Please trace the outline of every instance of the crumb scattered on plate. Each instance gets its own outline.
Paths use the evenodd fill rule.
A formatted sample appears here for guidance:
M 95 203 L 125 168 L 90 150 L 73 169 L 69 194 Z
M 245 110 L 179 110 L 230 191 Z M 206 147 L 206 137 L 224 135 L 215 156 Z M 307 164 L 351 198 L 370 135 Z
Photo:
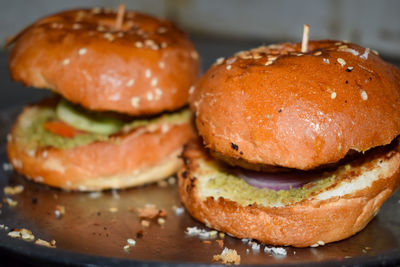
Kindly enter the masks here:
M 51 248 L 56 248 L 56 242 L 55 240 L 51 240 L 50 242 L 40 239 L 37 239 L 35 242 L 35 244 L 42 246 L 48 247 Z
M 17 185 L 13 187 L 12 186 L 8 186 L 4 187 L 4 194 L 7 195 L 12 195 L 21 194 L 19 193 L 23 192 L 24 188 L 22 185 Z
M 214 255 L 212 260 L 215 261 L 220 261 L 224 264 L 232 264 L 239 265 L 240 263 L 240 256 L 235 249 L 230 249 L 226 247 L 225 247 L 221 254 L 215 255 Z

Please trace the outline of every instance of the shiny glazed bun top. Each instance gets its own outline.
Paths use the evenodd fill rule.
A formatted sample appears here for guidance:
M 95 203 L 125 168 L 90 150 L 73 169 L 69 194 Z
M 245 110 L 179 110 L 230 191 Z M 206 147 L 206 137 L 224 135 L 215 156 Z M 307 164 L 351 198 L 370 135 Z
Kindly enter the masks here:
M 136 115 L 157 113 L 166 110 L 173 110 L 187 103 L 189 89 L 197 79 L 199 71 L 198 55 L 193 46 L 184 33 L 171 22 L 129 10 L 124 13 L 122 27 L 115 28 L 116 12 L 108 9 L 95 8 L 91 10 L 73 10 L 63 12 L 43 18 L 27 28 L 16 37 L 15 45 L 11 53 L 9 65 L 12 78 L 29 86 L 54 90 L 70 101 L 80 104 L 89 109 L 96 110 L 111 110 Z
M 300 52 L 300 44 L 285 44 L 265 46 L 239 53 L 227 59 L 219 59 L 207 72 L 197 84 L 190 101 L 196 115 L 196 125 L 205 145 L 217 154 L 238 165 L 255 164 L 262 164 L 307 170 L 342 159 L 350 150 L 365 151 L 373 147 L 389 144 L 400 132 L 400 73 L 397 68 L 381 59 L 375 51 L 354 44 L 335 41 L 311 41 L 305 54 Z

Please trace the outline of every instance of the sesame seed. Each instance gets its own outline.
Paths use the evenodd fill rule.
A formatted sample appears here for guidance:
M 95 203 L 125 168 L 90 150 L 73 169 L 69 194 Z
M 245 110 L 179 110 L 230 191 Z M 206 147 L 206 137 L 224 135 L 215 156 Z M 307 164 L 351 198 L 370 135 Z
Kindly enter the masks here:
M 199 57 L 197 52 L 196 51 L 192 51 L 190 54 L 190 56 L 194 59 L 198 59 L 198 57 Z
M 111 33 L 105 33 L 103 36 L 103 37 L 111 42 L 114 41 L 115 38 L 114 37 Z
M 160 88 L 156 88 L 155 90 L 156 98 L 159 99 L 162 95 L 163 93 L 161 89 Z
M 152 92 L 148 92 L 147 95 L 147 99 L 148 101 L 152 101 L 153 100 L 153 96 Z
M 335 99 L 337 95 L 336 92 L 332 92 L 331 95 L 331 99 Z
M 157 32 L 161 34 L 166 32 L 167 30 L 167 28 L 163 27 L 159 27 L 157 30 Z
M 68 65 L 70 63 L 70 59 L 66 58 L 68 59 L 64 59 L 62 62 L 62 65 Z
M 94 14 L 99 14 L 101 12 L 101 8 L 97 7 L 95 7 L 90 11 Z
M 221 57 L 217 59 L 215 63 L 217 65 L 219 65 L 223 63 L 224 59 L 225 58 Z
M 265 66 L 271 65 L 274 61 L 272 60 L 268 60 L 265 64 Z
M 83 48 L 79 49 L 78 53 L 79 55 L 83 55 L 87 53 L 87 49 L 86 48 Z
M 370 51 L 370 49 L 368 48 L 366 48 L 364 53 L 359 57 L 366 60 L 368 59 L 368 55 Z
M 189 89 L 189 93 L 190 95 L 193 94 L 194 90 L 195 90 L 195 86 L 193 84 Z
M 341 45 L 342 45 L 342 42 L 336 42 L 335 44 L 336 46 Z
M 159 67 L 162 69 L 166 68 L 165 67 L 165 62 L 161 61 L 159 63 Z
M 138 48 L 142 48 L 143 47 L 143 43 L 139 41 L 137 41 L 136 43 L 135 41 L 135 46 Z
M 78 23 L 74 23 L 72 27 L 74 30 L 81 29 L 81 25 Z
M 130 244 L 126 245 L 123 247 L 124 251 L 129 251 L 130 245 L 128 245 Z
M 349 47 L 346 45 L 342 45 L 337 48 L 339 49 L 345 49 Z
M 230 70 L 232 67 L 232 65 L 227 65 L 226 68 L 228 70 Z
M 131 105 L 134 107 L 139 107 L 140 98 L 138 97 L 132 97 L 131 100 Z
M 330 64 L 330 60 L 326 58 L 323 58 L 323 62 L 327 64 Z
M 151 86 L 154 87 L 158 84 L 158 79 L 157 78 L 153 78 L 151 81 Z
M 354 69 L 352 68 L 354 67 L 351 66 L 347 67 L 346 71 L 349 72 L 350 72 Z
M 322 54 L 322 52 L 320 51 L 318 51 L 313 54 L 314 56 L 318 56 Z
M 161 44 L 161 48 L 165 48 L 169 45 L 165 42 L 162 42 Z
M 159 225 L 161 225 L 165 224 L 165 219 L 163 218 L 158 218 L 157 221 Z
M 150 69 L 146 69 L 145 73 L 145 77 L 148 78 L 152 77 L 151 76 L 151 70 Z
M 343 49 L 339 49 L 339 51 L 347 52 L 353 54 L 354 56 L 358 56 L 359 54 L 359 52 L 354 49 L 349 48 L 345 48 Z
M 368 96 L 366 92 L 367 91 L 361 90 L 361 91 L 361 97 L 365 102 L 368 98 Z
M 371 50 L 375 55 L 379 55 L 379 52 L 377 50 L 371 49 Z
M 133 80 L 135 79 L 130 79 L 130 80 L 126 82 L 126 86 L 129 87 L 133 86 L 135 81 Z
M 345 65 L 346 65 L 346 61 L 344 59 L 340 58 L 338 58 L 337 61 L 342 67 Z
M 124 37 L 124 32 L 118 32 L 117 35 L 117 37 L 121 37 L 120 38 Z
M 154 46 L 155 44 L 155 42 L 154 41 L 149 39 L 150 40 L 145 40 L 145 45 L 148 46 Z
M 105 29 L 105 27 L 101 25 L 100 24 L 97 28 L 97 31 L 104 31 Z

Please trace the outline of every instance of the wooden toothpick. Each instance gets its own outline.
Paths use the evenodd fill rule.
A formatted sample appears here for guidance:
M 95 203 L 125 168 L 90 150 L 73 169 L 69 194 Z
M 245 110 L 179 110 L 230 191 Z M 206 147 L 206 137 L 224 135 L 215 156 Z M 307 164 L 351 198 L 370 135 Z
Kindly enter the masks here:
M 115 23 L 115 28 L 118 30 L 120 30 L 122 26 L 125 10 L 125 6 L 124 4 L 120 4 L 118 7 L 117 15 Z
M 301 51 L 302 53 L 306 53 L 308 49 L 309 35 L 309 26 L 308 24 L 304 24 L 303 29 L 303 36 L 302 40 Z

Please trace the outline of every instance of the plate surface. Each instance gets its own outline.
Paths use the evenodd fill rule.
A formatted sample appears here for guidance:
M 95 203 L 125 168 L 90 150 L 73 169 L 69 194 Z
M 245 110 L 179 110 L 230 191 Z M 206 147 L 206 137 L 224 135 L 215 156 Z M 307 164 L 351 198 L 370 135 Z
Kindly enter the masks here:
M 203 239 L 185 234 L 186 228 L 196 226 L 201 229 L 209 229 L 192 219 L 187 213 L 177 214 L 173 207 L 182 207 L 178 198 L 176 184 L 171 183 L 163 186 L 155 184 L 129 190 L 109 191 L 98 194 L 68 192 L 33 183 L 12 171 L 0 169 L 0 198 L 9 197 L 18 202 L 17 206 L 11 207 L 4 203 L 1 209 L 0 222 L 9 228 L 0 230 L 0 251 L 16 255 L 22 259 L 30 262 L 76 264 L 116 265 L 123 264 L 135 265 L 140 264 L 161 265 L 181 263 L 186 264 L 212 264 L 213 255 L 221 253 L 222 249 L 217 242 L 219 238 Z M 347 265 L 352 264 L 377 265 L 400 262 L 400 193 L 396 193 L 384 204 L 377 216 L 363 231 L 349 239 L 316 248 L 286 248 L 287 256 L 277 256 L 264 252 L 264 244 L 258 253 L 241 240 L 227 236 L 222 239 L 225 247 L 236 249 L 240 256 L 242 264 L 259 265 L 291 264 L 316 265 Z M 49 241 L 55 239 L 57 248 L 45 248 L 23 240 L 11 238 L 7 234 L 12 228 L 25 228 L 31 230 L 34 236 Z M 168 213 L 163 225 L 158 224 L 156 220 L 150 220 L 150 227 L 143 226 L 137 212 L 138 208 L 143 208 L 147 204 L 152 204 Z M 8 163 L 5 148 L 5 135 L 19 110 L 14 109 L 0 114 L 0 127 L 2 131 L 0 150 L 0 163 Z M 21 185 L 25 188 L 22 193 L 11 196 L 4 196 L 3 187 Z M 57 204 L 65 207 L 65 215 L 60 218 L 56 217 L 55 212 Z M 136 239 L 136 245 L 127 251 L 123 250 L 128 238 Z

